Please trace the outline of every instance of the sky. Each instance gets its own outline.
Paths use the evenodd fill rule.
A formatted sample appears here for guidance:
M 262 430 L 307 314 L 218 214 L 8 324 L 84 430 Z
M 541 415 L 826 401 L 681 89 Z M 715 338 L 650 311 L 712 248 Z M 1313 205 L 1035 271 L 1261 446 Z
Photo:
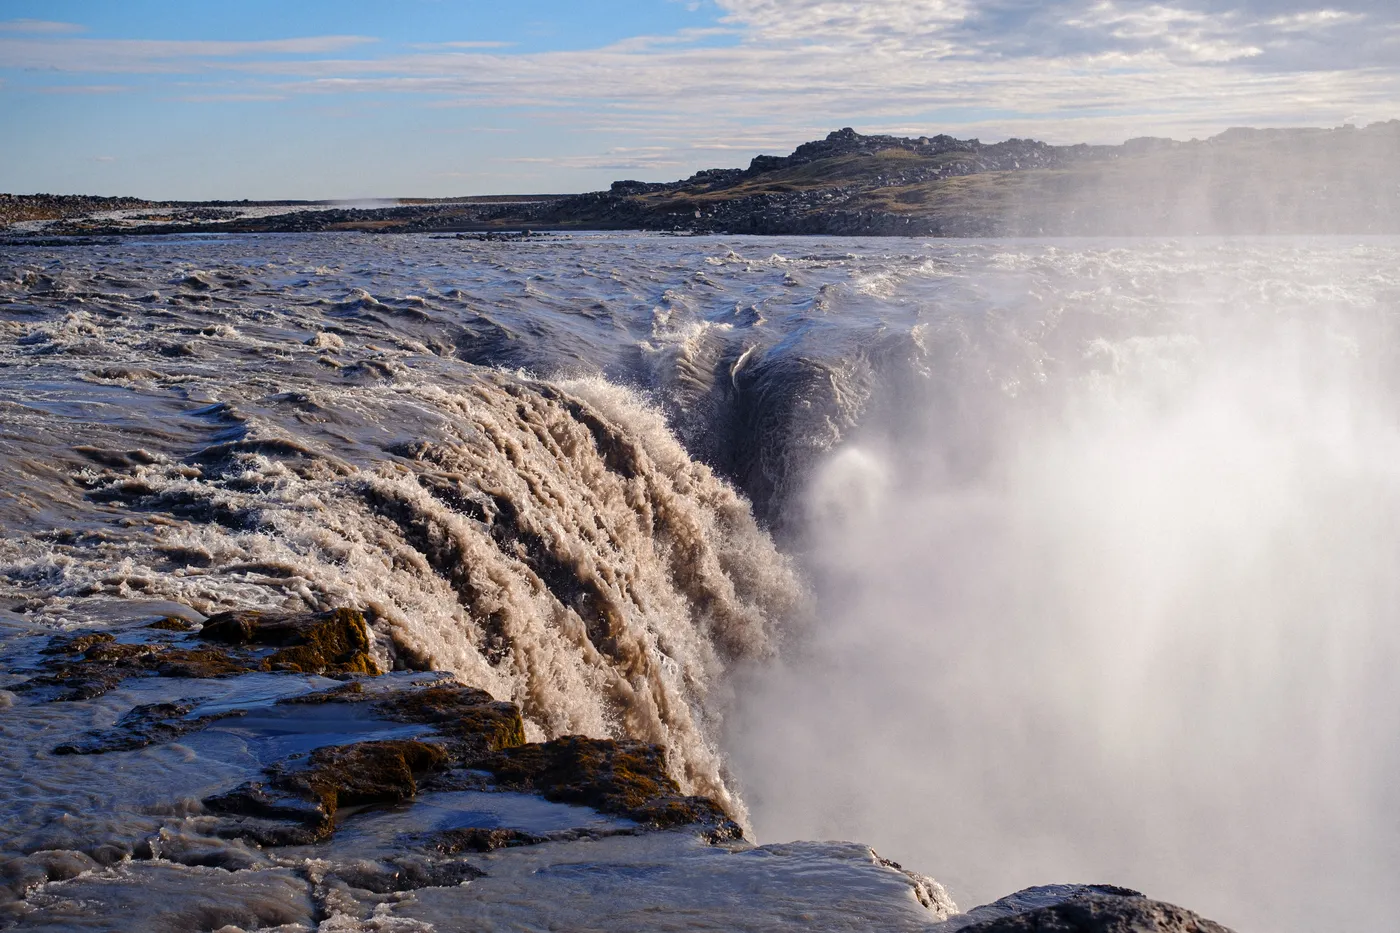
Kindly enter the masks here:
M 1019 135 L 1059 143 L 1116 143 L 1135 136 L 1206 137 L 1231 126 L 1339 126 L 1400 118 L 1400 0 L 510 0 L 0 0 L 0 191 L 132 195 L 159 199 L 399 197 L 596 190 L 619 178 L 668 181 L 707 167 L 742 166 L 758 152 L 780 154 L 840 127 L 915 136 L 943 133 L 992 141 Z

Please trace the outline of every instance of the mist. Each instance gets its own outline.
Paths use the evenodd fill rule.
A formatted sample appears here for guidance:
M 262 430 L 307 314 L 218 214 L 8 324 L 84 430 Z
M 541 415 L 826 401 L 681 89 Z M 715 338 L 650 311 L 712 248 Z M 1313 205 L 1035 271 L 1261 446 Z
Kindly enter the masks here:
M 1042 305 L 1032 275 L 1009 271 L 985 288 L 1000 290 L 997 307 L 953 327 L 936 306 L 925 309 L 934 331 L 960 334 L 931 348 L 925 372 L 892 396 L 813 472 L 800 505 L 798 547 L 815 591 L 816 616 L 787 642 L 782 663 L 747 672 L 727 746 L 759 838 L 863 838 L 887 856 L 940 878 L 964 910 L 1029 884 L 1110 881 L 1189 906 L 1240 930 L 1380 929 L 1400 904 L 1400 781 L 1400 635 L 1394 618 L 1400 598 L 1400 426 L 1392 320 L 1397 292 L 1393 276 L 1341 278 L 1367 249 L 1283 244 L 1274 268 L 1201 242 L 1164 265 L 1159 255 L 1119 265 L 1112 253 L 1047 258 L 1084 287 L 1057 310 Z

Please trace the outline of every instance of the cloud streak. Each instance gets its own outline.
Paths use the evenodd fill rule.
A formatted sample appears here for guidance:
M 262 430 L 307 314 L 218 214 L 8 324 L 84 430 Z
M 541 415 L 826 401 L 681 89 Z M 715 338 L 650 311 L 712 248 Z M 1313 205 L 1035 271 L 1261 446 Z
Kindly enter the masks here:
M 14 19 L 0 22 L 0 33 L 40 34 L 49 35 L 62 35 L 80 33 L 86 30 L 81 25 L 63 22 L 39 20 L 35 19 Z
M 262 59 L 266 56 L 308 56 L 332 54 L 377 41 L 372 38 L 360 36 L 321 36 L 258 41 L 92 39 L 0 37 L 0 62 L 6 68 L 78 73 L 176 73 L 206 70 L 211 59 Z
M 392 45 L 361 36 L 338 35 L 246 42 L 77 38 L 41 28 L 0 30 L 0 62 L 13 69 L 74 75 L 183 75 L 218 87 L 186 87 L 182 99 L 215 103 L 396 96 L 425 107 L 502 109 L 529 123 L 610 137 L 598 152 L 550 154 L 546 164 L 568 169 L 661 171 L 705 158 L 731 144 L 776 151 L 843 124 L 869 131 L 950 131 L 989 138 L 1018 134 L 1063 142 L 1110 142 L 1145 133 L 1201 136 L 1231 125 L 1329 124 L 1390 119 L 1400 98 L 1400 6 L 1376 0 L 866 0 L 719 0 L 715 24 L 662 36 L 635 36 L 603 47 L 526 53 L 504 43 L 464 41 Z M 619 146 L 666 142 L 664 152 L 623 152 Z

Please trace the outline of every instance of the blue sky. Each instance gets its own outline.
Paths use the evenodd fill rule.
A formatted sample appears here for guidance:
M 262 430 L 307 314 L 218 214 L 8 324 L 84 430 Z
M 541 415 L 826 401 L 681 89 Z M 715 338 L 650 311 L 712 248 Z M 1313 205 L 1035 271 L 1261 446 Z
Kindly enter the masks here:
M 0 0 L 0 127 L 0 191 L 132 194 L 156 198 L 382 197 L 595 189 L 617 178 L 671 179 L 703 167 L 744 164 L 757 152 L 781 152 L 842 125 L 866 131 L 1113 143 L 1135 135 L 1205 136 L 1231 125 L 1340 125 L 1400 117 L 1400 4 L 1390 0 L 767 0 L 377 0 L 184 0 Z

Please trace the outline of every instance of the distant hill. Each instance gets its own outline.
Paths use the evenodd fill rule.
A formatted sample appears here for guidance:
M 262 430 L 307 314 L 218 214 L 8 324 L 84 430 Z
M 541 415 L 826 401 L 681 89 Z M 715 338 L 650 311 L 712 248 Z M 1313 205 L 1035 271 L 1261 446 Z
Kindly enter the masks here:
M 158 233 L 190 230 L 267 231 L 368 230 L 383 232 L 632 229 L 710 233 L 968 236 L 1158 235 L 1305 233 L 1400 233 L 1400 119 L 1357 129 L 1232 129 L 1208 139 L 1183 142 L 1145 136 L 1117 146 L 1057 146 L 1019 138 L 991 144 L 943 135 L 913 138 L 860 134 L 848 128 L 800 146 L 788 156 L 757 155 L 747 168 L 713 168 L 669 184 L 618 180 L 606 191 L 584 194 L 404 201 L 393 207 L 346 207 L 323 203 L 285 211 L 228 202 L 161 204 L 165 211 L 118 220 L 94 214 L 153 201 L 0 195 L 0 222 L 57 217 L 46 233 Z
M 1206 140 L 1133 139 L 1120 146 L 1055 146 L 1020 138 L 992 144 L 943 136 L 911 138 L 864 136 L 848 128 L 803 145 L 787 157 L 759 156 L 746 169 L 713 169 L 667 185 L 619 181 L 609 191 L 552 202 L 546 214 L 551 222 L 606 226 L 760 233 L 892 234 L 951 236 L 1400 232 L 1400 120 L 1364 128 L 1263 130 L 1236 128 Z

